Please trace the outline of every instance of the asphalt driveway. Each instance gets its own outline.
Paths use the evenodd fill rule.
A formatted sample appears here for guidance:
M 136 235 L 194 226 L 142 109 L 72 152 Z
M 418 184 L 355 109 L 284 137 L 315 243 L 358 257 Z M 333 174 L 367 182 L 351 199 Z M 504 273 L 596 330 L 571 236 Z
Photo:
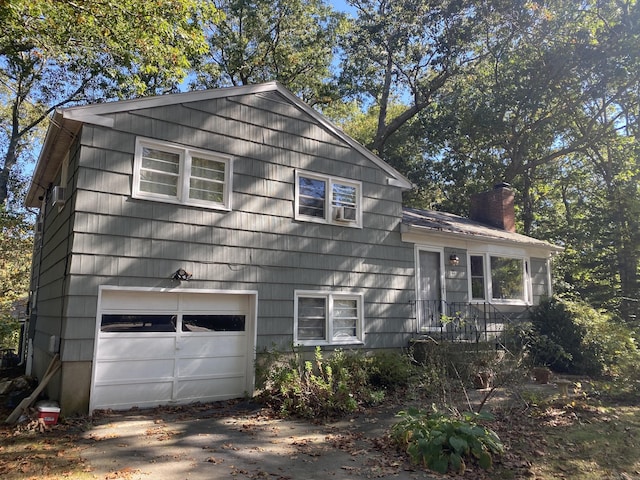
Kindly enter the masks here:
M 95 478 L 136 480 L 221 479 L 358 479 L 383 478 L 407 480 L 436 478 L 408 463 L 386 444 L 385 436 L 395 420 L 395 411 L 379 408 L 333 423 L 318 425 L 302 421 L 283 420 L 273 417 L 258 405 L 247 402 L 219 402 L 214 404 L 120 412 L 101 412 L 94 417 L 92 428 L 84 433 L 83 457 Z

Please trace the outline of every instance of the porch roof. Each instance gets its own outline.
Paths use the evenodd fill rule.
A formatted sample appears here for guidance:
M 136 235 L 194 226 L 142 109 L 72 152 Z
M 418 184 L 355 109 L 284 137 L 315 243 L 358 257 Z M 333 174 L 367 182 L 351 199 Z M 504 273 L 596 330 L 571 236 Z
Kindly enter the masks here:
M 553 252 L 561 252 L 564 248 L 554 244 L 517 233 L 510 232 L 474 221 L 467 218 L 449 213 L 431 210 L 422 210 L 404 207 L 402 225 L 403 231 L 415 233 L 435 233 L 451 235 L 460 238 L 475 238 L 480 240 L 541 248 Z

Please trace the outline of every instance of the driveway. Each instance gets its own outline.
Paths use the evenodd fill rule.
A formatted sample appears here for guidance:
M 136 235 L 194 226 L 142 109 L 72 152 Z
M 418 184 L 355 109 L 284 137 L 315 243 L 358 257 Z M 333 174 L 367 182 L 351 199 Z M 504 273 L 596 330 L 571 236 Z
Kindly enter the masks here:
M 164 479 L 270 479 L 274 480 L 297 479 L 360 479 L 383 478 L 408 480 L 436 478 L 417 468 L 413 467 L 387 445 L 385 437 L 394 421 L 395 410 L 379 408 L 333 423 L 315 425 L 308 422 L 276 419 L 259 406 L 249 402 L 221 402 L 204 405 L 100 413 L 94 417 L 92 429 L 84 433 L 84 458 L 96 479 Z

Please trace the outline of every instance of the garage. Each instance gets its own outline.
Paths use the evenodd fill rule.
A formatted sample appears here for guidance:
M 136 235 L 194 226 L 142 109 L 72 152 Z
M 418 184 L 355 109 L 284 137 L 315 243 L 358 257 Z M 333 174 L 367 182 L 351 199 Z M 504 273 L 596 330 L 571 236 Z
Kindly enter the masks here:
M 98 308 L 90 406 L 90 410 L 140 408 L 171 404 L 214 401 L 241 397 L 253 391 L 253 368 L 255 337 L 255 314 L 256 294 L 251 292 L 168 291 L 126 290 L 103 287 L 100 291 Z

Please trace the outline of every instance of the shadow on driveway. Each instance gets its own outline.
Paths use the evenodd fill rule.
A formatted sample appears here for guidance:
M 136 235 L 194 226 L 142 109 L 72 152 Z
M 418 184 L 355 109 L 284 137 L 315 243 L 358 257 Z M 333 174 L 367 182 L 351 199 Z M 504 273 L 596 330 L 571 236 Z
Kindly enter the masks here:
M 93 428 L 83 434 L 84 449 L 83 456 L 96 479 L 144 479 L 264 479 L 280 480 L 291 479 L 346 479 L 383 478 L 407 480 L 436 478 L 412 466 L 387 445 L 386 436 L 391 425 L 396 421 L 395 410 L 377 408 L 334 423 L 316 425 L 301 421 L 277 419 L 270 416 L 267 410 L 253 403 L 232 401 L 190 406 L 116 412 L 98 412 L 93 418 Z

